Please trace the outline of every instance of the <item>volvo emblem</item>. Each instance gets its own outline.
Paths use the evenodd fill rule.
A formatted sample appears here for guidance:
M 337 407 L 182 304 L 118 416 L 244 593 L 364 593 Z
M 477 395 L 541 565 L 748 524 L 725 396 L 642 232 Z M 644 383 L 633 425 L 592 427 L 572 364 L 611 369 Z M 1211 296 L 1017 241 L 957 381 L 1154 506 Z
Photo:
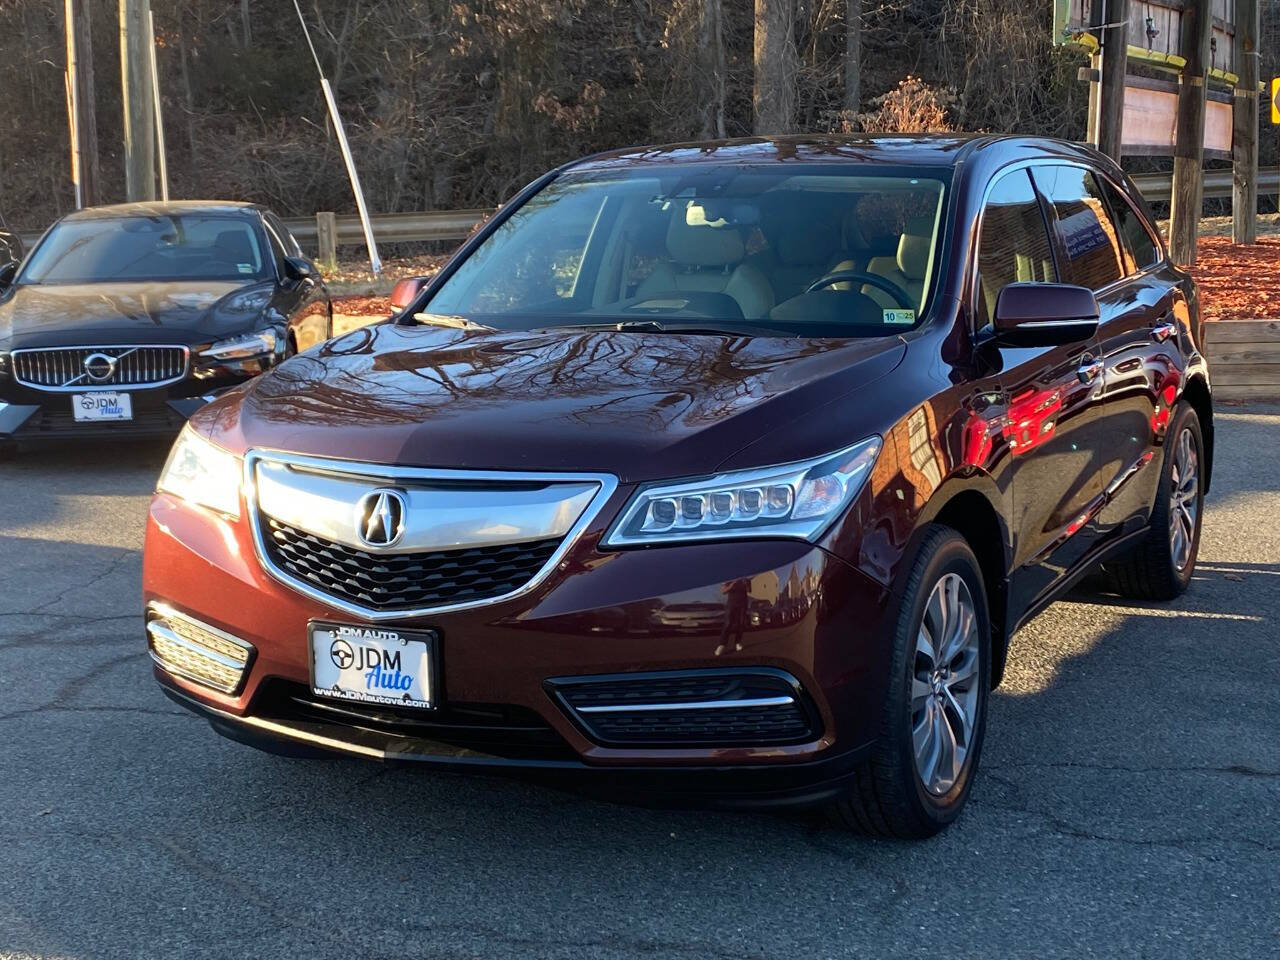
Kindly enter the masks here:
M 401 491 L 390 488 L 380 488 L 371 491 L 363 496 L 358 503 L 356 512 L 357 532 L 362 543 L 373 548 L 388 548 L 395 545 L 403 536 L 407 504 L 405 496 Z
M 91 382 L 101 384 L 110 381 L 116 373 L 118 362 L 117 358 L 99 352 L 88 355 L 83 362 L 84 373 Z

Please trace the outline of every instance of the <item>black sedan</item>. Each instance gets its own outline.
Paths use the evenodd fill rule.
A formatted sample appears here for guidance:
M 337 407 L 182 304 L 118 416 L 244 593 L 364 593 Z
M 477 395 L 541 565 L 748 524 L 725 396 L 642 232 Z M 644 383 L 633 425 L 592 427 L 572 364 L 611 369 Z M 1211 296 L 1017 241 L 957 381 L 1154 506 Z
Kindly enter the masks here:
M 11 447 L 17 442 L 92 436 L 133 437 L 172 433 L 212 396 L 331 336 L 332 307 L 321 277 L 279 218 L 262 207 L 244 203 L 186 201 L 108 206 L 79 211 L 55 222 L 20 264 L 0 265 L 0 446 Z

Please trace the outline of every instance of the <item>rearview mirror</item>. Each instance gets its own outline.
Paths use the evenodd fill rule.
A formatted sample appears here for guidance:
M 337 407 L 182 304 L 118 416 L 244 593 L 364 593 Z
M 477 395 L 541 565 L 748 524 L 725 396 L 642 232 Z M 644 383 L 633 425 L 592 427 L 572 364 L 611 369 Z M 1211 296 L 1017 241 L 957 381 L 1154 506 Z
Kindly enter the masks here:
M 1073 344 L 1087 340 L 1096 334 L 1100 313 L 1096 299 L 1089 289 L 1075 285 L 1046 283 L 1016 283 L 1005 286 L 998 295 L 993 324 L 997 341 L 1003 345 L 1032 347 Z
M 284 261 L 285 271 L 289 278 L 295 281 L 302 281 L 316 277 L 316 269 L 308 259 L 301 257 L 287 257 Z
M 397 282 L 391 294 L 392 313 L 398 313 L 414 301 L 423 288 L 428 284 L 430 278 L 421 276 L 403 279 Z

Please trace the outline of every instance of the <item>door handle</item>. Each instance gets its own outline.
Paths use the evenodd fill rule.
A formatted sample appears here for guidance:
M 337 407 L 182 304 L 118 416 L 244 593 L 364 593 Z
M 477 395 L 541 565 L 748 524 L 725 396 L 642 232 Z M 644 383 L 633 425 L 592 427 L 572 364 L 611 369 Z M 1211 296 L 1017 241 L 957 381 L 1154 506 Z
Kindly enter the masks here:
M 1080 382 L 1084 384 L 1090 384 L 1103 372 L 1104 366 L 1103 360 L 1086 356 L 1077 370 L 1077 376 Z
M 1164 320 L 1152 329 L 1152 337 L 1158 342 L 1165 342 L 1177 333 L 1177 324 L 1170 320 Z

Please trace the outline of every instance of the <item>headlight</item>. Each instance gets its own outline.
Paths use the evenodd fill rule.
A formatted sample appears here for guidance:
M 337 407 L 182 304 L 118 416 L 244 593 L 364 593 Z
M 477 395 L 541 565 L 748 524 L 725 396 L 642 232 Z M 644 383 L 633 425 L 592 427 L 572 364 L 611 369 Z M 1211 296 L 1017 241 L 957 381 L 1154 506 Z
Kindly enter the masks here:
M 157 489 L 233 518 L 238 518 L 242 475 L 242 460 L 209 442 L 188 426 L 183 429 L 172 450 L 160 476 Z
M 882 443 L 880 437 L 873 437 L 835 453 L 800 462 L 724 474 L 700 480 L 648 485 L 638 491 L 604 540 L 605 547 L 751 537 L 785 537 L 816 540 L 855 497 L 874 464 Z
M 272 330 L 264 330 L 255 333 L 219 340 L 201 352 L 201 356 L 222 360 L 241 359 L 254 357 L 275 352 L 278 340 L 276 332 Z

